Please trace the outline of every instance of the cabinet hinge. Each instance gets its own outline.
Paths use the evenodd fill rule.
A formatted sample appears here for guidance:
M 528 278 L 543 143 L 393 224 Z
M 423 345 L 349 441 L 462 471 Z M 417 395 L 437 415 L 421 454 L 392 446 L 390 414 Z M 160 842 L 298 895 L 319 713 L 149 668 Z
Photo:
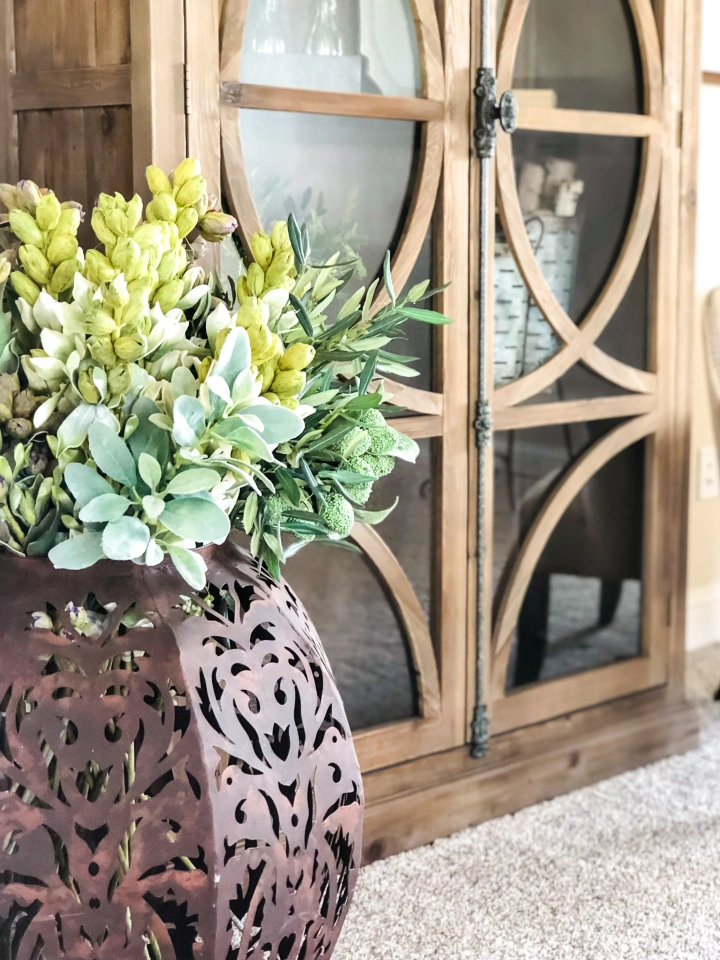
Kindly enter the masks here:
M 189 117 L 192 113 L 192 98 L 191 75 L 191 69 L 190 64 L 185 63 L 184 66 L 184 88 L 185 110 L 185 115 Z

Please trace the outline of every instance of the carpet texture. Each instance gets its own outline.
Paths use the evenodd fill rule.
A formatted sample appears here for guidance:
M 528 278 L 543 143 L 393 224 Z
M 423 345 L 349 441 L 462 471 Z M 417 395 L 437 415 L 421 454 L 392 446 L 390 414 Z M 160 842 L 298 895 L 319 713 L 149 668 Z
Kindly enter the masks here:
M 366 868 L 334 960 L 605 960 L 717 960 L 720 955 L 720 706 L 707 699 L 720 684 L 720 649 L 720 645 L 694 656 L 687 673 L 691 693 L 697 697 L 703 718 L 702 746 L 698 750 L 619 777 Z

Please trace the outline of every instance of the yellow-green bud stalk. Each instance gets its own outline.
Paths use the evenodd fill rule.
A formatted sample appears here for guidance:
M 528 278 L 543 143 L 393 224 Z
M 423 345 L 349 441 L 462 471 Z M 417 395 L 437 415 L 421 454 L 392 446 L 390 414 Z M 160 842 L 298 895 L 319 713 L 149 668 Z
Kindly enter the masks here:
M 105 212 L 105 219 L 108 226 L 118 237 L 122 237 L 127 236 L 129 232 L 128 219 L 126 214 L 123 209 L 117 208 L 114 210 Z
M 9 219 L 11 228 L 13 232 L 23 243 L 30 244 L 41 247 L 44 242 L 42 231 L 32 216 L 23 210 L 16 209 L 11 211 Z
M 265 282 L 268 289 L 272 289 L 278 287 L 282 287 L 285 283 L 294 267 L 294 257 L 292 253 L 286 252 L 276 254 L 266 274 Z
M 23 199 L 22 208 L 34 217 L 39 203 L 42 196 L 39 187 L 32 180 L 25 180 L 18 185 L 21 191 Z
M 183 293 L 183 283 L 181 279 L 175 279 L 161 286 L 158 290 L 152 302 L 159 305 L 163 313 L 167 313 L 175 307 L 182 297 Z
M 47 250 L 47 257 L 51 264 L 58 265 L 68 260 L 75 260 L 79 247 L 76 237 L 71 235 L 56 234 L 49 246 Z
M 53 230 L 57 227 L 61 214 L 61 207 L 57 198 L 54 193 L 50 192 L 41 198 L 37 206 L 36 213 L 36 217 L 37 223 L 41 230 L 46 231 Z
M 76 235 L 82 221 L 82 215 L 81 210 L 75 207 L 62 209 L 59 220 L 54 230 L 54 235 L 63 234 Z
M 250 265 L 246 278 L 247 288 L 250 294 L 256 297 L 261 296 L 265 287 L 265 273 L 258 263 L 254 263 Z
M 16 271 L 11 274 L 11 281 L 14 288 L 20 297 L 33 306 L 39 297 L 41 291 L 37 284 L 27 275 L 19 271 Z
M 278 368 L 282 371 L 303 371 L 311 364 L 315 356 L 316 351 L 311 345 L 300 343 L 295 343 L 287 349 L 283 355 L 278 359 Z
M 45 254 L 36 246 L 32 244 L 27 244 L 20 247 L 19 252 L 19 256 L 25 270 L 30 277 L 38 284 L 44 286 L 48 284 L 52 278 L 53 270 Z
M 188 181 L 201 175 L 201 166 L 199 160 L 192 158 L 187 158 L 180 163 L 176 168 L 173 174 L 173 181 L 175 188 L 179 188 L 185 185 Z
M 301 372 L 292 370 L 278 372 L 273 381 L 271 390 L 281 398 L 290 397 L 296 397 L 304 388 L 306 384 L 306 375 Z
M 165 192 L 172 193 L 172 187 L 169 179 L 163 170 L 156 166 L 150 164 L 146 171 L 146 177 L 149 188 L 154 195 Z
M 248 330 L 248 335 L 252 353 L 252 359 L 253 365 L 258 366 L 269 360 L 273 353 L 274 346 L 272 338 L 272 334 L 266 324 L 252 326 Z
M 280 400 L 280 405 L 290 410 L 294 411 L 298 409 L 300 405 L 299 400 L 294 397 L 281 397 Z
M 184 238 L 190 234 L 198 225 L 198 213 L 193 207 L 186 207 L 179 212 L 176 223 L 178 229 L 179 237 Z
M 171 193 L 164 192 L 157 195 L 152 205 L 155 216 L 160 220 L 171 222 L 176 220 L 178 213 L 178 209 L 177 204 Z
M 261 365 L 259 369 L 259 373 L 262 378 L 261 391 L 263 394 L 270 390 L 277 371 L 277 363 L 274 359 Z
M 140 359 L 143 355 L 145 351 L 145 345 L 144 340 L 138 333 L 131 336 L 123 336 L 118 338 L 114 343 L 115 352 L 120 359 L 129 362 L 134 362 Z
M 114 309 L 121 309 L 127 306 L 130 300 L 130 294 L 128 290 L 127 284 L 123 276 L 119 276 L 109 283 L 103 292 L 103 297 L 106 303 Z M 107 331 L 108 333 L 113 331 Z
M 117 270 L 103 254 L 95 250 L 88 250 L 86 254 L 86 258 L 84 274 L 89 281 L 98 285 L 105 282 L 111 282 L 117 274 Z
M 92 404 L 96 404 L 100 402 L 101 396 L 99 391 L 95 385 L 92 378 L 91 371 L 87 369 L 80 371 L 78 379 L 78 389 L 81 395 L 86 402 Z
M 271 239 L 273 247 L 277 252 L 291 252 L 292 250 L 287 223 L 284 221 L 278 221 L 274 226 L 272 232 Z
M 117 325 L 113 317 L 101 309 L 97 307 L 93 311 L 91 317 L 86 321 L 85 326 L 88 335 L 96 337 L 108 337 L 117 331 Z
M 131 385 L 132 381 L 132 373 L 129 364 L 120 364 L 109 372 L 108 377 L 108 384 L 109 390 L 112 396 L 122 396 L 127 392 Z
M 146 250 L 125 272 L 125 277 L 128 282 L 138 280 L 147 275 L 150 267 L 150 253 Z
M 200 219 L 198 224 L 200 231 L 202 237 L 209 242 L 219 243 L 236 231 L 238 226 L 237 220 L 232 216 L 216 211 L 211 211 Z
M 179 207 L 191 207 L 201 199 L 207 190 L 207 181 L 200 175 L 191 178 L 184 182 L 178 191 L 176 197 L 176 201 Z
M 70 288 L 73 284 L 75 276 L 82 268 L 80 261 L 76 259 L 68 259 L 59 265 L 55 271 L 49 286 L 50 293 L 56 297 Z
M 9 260 L 0 258 L 0 284 L 4 284 L 10 276 L 11 272 L 11 264 Z
M 252 239 L 252 250 L 255 260 L 264 271 L 268 269 L 272 261 L 274 253 L 272 242 L 270 237 L 264 233 L 256 233 Z
M 117 235 L 112 231 L 108 225 L 104 214 L 101 209 L 97 208 L 93 211 L 92 218 L 92 227 L 95 234 L 100 242 L 106 245 L 114 246 L 117 241 Z
M 108 370 L 117 364 L 118 360 L 110 337 L 102 337 L 96 339 L 90 346 L 90 353 L 94 360 Z
M 111 256 L 111 261 L 116 268 L 126 273 L 141 259 L 142 254 L 139 246 L 131 237 L 123 237 L 117 244 Z
M 141 222 L 144 207 L 142 198 L 136 193 L 128 204 L 126 213 L 127 227 L 129 233 L 131 234 L 137 229 Z

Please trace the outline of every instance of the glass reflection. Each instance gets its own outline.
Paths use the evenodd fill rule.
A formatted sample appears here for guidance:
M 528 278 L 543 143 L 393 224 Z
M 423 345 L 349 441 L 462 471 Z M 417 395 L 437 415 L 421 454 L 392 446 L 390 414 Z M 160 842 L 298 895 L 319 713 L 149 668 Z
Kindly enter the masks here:
M 633 18 L 627 0 L 584 0 L 581 5 L 574 0 L 531 0 L 519 44 L 513 85 L 521 105 L 615 112 L 643 113 L 644 91 L 641 59 Z M 501 0 L 498 13 L 499 24 L 507 4 Z
M 594 476 L 570 506 L 553 533 L 536 568 L 518 621 L 508 678 L 509 689 L 593 669 L 641 654 L 645 442 L 640 442 L 619 455 Z M 494 568 L 497 603 L 500 599 L 511 575 L 514 562 L 534 522 L 565 473 L 590 445 L 617 426 L 619 421 L 599 421 L 586 424 L 572 424 L 497 434 L 495 441 L 495 509 Z
M 416 714 L 416 693 L 409 649 L 394 607 L 391 594 L 362 554 L 322 545 L 309 545 L 290 560 L 285 571 L 286 579 L 306 606 L 323 642 L 343 697 L 351 725 L 355 731 L 408 718 Z M 411 583 L 430 623 L 433 613 L 434 566 L 433 531 L 435 488 L 434 440 L 421 440 L 418 464 L 414 467 L 399 461 L 395 472 L 377 485 L 367 509 L 386 509 L 400 496 L 397 508 L 377 529 L 396 557 Z
M 409 0 L 304 0 L 251 0 L 243 43 L 240 80 L 245 83 L 349 93 L 369 93 L 405 97 L 421 96 L 422 84 L 416 31 Z
M 412 192 L 415 157 L 418 149 L 417 125 L 412 122 L 247 110 L 240 115 L 240 133 L 245 164 L 257 210 L 265 227 L 292 214 L 309 227 L 313 261 L 319 263 L 338 251 L 348 260 L 359 257 L 359 282 L 368 282 L 377 274 L 388 248 L 392 246 L 405 219 Z M 372 203 L 361 201 L 372 196 Z

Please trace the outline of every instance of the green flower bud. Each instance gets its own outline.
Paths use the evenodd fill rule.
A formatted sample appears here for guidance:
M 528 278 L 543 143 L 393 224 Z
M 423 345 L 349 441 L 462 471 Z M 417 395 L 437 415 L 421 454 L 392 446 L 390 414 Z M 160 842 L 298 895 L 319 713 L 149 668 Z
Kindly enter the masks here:
M 267 271 L 265 279 L 266 287 L 270 289 L 278 288 L 284 286 L 291 272 L 294 268 L 295 262 L 293 254 L 289 252 L 283 253 L 276 253 L 272 263 Z
M 369 432 L 371 440 L 370 452 L 376 456 L 383 456 L 387 454 L 396 447 L 398 440 L 398 432 L 386 425 L 385 426 L 371 428 Z
M 119 208 L 105 213 L 105 219 L 108 226 L 117 236 L 122 237 L 126 236 L 130 232 L 127 215 L 122 209 Z
M 116 198 L 105 193 L 101 193 L 98 200 L 98 207 L 105 216 L 108 214 L 117 210 L 118 206 Z
M 132 373 L 129 364 L 121 364 L 110 371 L 108 375 L 108 385 L 111 395 L 115 397 L 120 396 L 124 396 L 130 388 L 132 381 Z
M 292 411 L 298 410 L 300 406 L 299 400 L 293 397 L 281 397 L 280 400 L 280 405 Z
M 176 201 L 179 207 L 191 207 L 201 199 L 207 190 L 207 182 L 203 176 L 199 175 L 186 180 L 180 188 L 176 196 Z
M 77 239 L 71 235 L 58 234 L 54 237 L 49 246 L 47 252 L 47 257 L 51 264 L 58 265 L 68 260 L 75 260 L 79 247 Z
M 344 460 L 353 457 L 363 457 L 370 449 L 370 437 L 368 433 L 361 428 L 355 428 L 333 447 L 334 450 L 340 458 Z
M 178 213 L 178 208 L 176 202 L 170 193 L 163 192 L 157 195 L 152 204 L 155 216 L 160 220 L 171 222 L 176 220 Z
M 146 171 L 146 177 L 149 188 L 154 195 L 159 194 L 164 192 L 168 193 L 172 193 L 172 187 L 169 179 L 163 170 L 156 166 L 150 164 Z
M 11 262 L 9 260 L 0 258 L 0 284 L 4 284 L 10 276 L 12 267 L 11 266 Z
M 271 392 L 266 392 L 263 396 L 263 398 L 273 405 L 280 406 L 280 398 L 275 394 Z
M 41 198 L 37 206 L 35 218 L 41 230 L 46 231 L 54 230 L 58 225 L 62 211 L 58 200 L 54 193 L 50 192 Z
M 56 297 L 67 290 L 73 285 L 75 276 L 82 268 L 80 261 L 76 259 L 70 259 L 61 263 L 56 269 L 49 286 L 50 293 Z
M 270 361 L 263 364 L 259 367 L 259 374 L 262 379 L 261 384 L 261 393 L 264 394 L 269 391 L 275 377 L 277 369 L 276 361 Z
M 161 247 L 164 241 L 163 230 L 158 224 L 146 223 L 138 227 L 133 234 L 133 239 L 138 245 L 143 252 L 156 248 Z
M 176 278 L 181 268 L 181 262 L 175 250 L 170 250 L 164 254 L 157 269 L 160 284 L 165 284 Z
M 110 228 L 107 223 L 104 213 L 98 208 L 93 211 L 92 218 L 92 228 L 99 241 L 105 245 L 114 246 L 117 241 L 117 236 Z
M 268 361 L 274 355 L 274 344 L 272 334 L 267 325 L 262 324 L 253 326 L 248 329 L 248 333 L 252 354 L 252 361 L 255 366 L 259 366 Z
M 158 290 L 153 300 L 153 304 L 158 304 L 163 312 L 167 313 L 175 307 L 182 297 L 183 291 L 183 283 L 181 279 L 175 279 L 161 286 Z
M 237 230 L 238 226 L 237 220 L 232 216 L 216 211 L 210 211 L 208 214 L 199 220 L 198 224 L 200 231 L 202 237 L 209 242 L 217 243 L 221 242 Z
M 288 226 L 285 221 L 279 221 L 274 225 L 271 237 L 272 246 L 276 252 L 292 252 L 292 245 L 290 240 Z
M 258 297 L 262 296 L 265 286 L 266 278 L 263 270 L 258 263 L 252 263 L 248 269 L 246 278 L 247 288 L 251 295 Z
M 150 253 L 147 251 L 142 253 L 139 259 L 132 264 L 125 272 L 125 279 L 129 282 L 139 279 L 148 274 L 150 263 Z
M 62 209 L 58 223 L 55 228 L 54 235 L 63 234 L 76 235 L 82 222 L 82 213 L 80 208 L 74 207 Z
M 139 247 L 131 237 L 123 237 L 117 244 L 112 254 L 111 259 L 112 264 L 118 269 L 126 273 L 139 261 L 142 255 Z
M 34 428 L 31 421 L 23 418 L 14 418 L 6 424 L 4 428 L 6 435 L 14 439 L 23 440 L 27 439 L 32 435 Z
M 145 352 L 145 340 L 138 334 L 130 336 L 120 336 L 114 343 L 115 352 L 120 359 L 129 362 L 135 362 L 141 358 Z
M 32 244 L 38 247 L 43 246 L 44 239 L 40 228 L 33 217 L 23 210 L 16 209 L 11 211 L 9 219 L 11 228 L 13 232 L 23 243 Z
M 334 491 L 326 495 L 326 503 L 320 507 L 320 516 L 327 525 L 329 529 L 341 539 L 349 536 L 355 524 L 354 513 L 352 507 L 341 494 Z
M 375 427 L 384 427 L 387 425 L 384 417 L 380 411 L 376 409 L 370 409 L 362 412 L 358 418 L 361 425 L 369 429 Z
M 108 370 L 117 364 L 117 356 L 112 342 L 109 336 L 96 339 L 90 346 L 90 353 L 93 359 L 99 364 Z
M 310 345 L 302 343 L 297 343 L 290 346 L 279 359 L 278 364 L 279 369 L 285 371 L 295 370 L 300 371 L 307 369 L 314 359 L 316 352 L 314 348 Z
M 132 234 L 139 226 L 142 218 L 143 210 L 143 200 L 137 193 L 129 202 L 127 207 L 126 216 L 128 233 Z
M 117 325 L 113 317 L 98 307 L 92 310 L 91 318 L 86 321 L 85 325 L 87 333 L 91 336 L 100 337 L 109 337 L 117 331 Z
M 284 397 L 296 397 L 304 388 L 306 384 L 306 374 L 296 371 L 283 371 L 276 374 L 272 384 L 272 391 L 282 399 Z
M 108 258 L 98 251 L 94 250 L 88 250 L 86 254 L 86 258 L 84 274 L 89 281 L 97 285 L 114 280 L 117 274 L 117 270 L 111 263 Z
M 93 381 L 90 369 L 85 369 L 80 372 L 78 379 L 78 389 L 83 398 L 87 403 L 96 404 L 100 402 L 101 396 L 99 391 Z
M 23 209 L 23 198 L 21 190 L 15 185 L 4 183 L 0 183 L 0 201 L 4 204 L 8 211 L 12 211 L 16 209 Z
M 192 158 L 187 158 L 180 163 L 173 173 L 173 181 L 176 188 L 182 187 L 189 181 L 201 175 L 201 166 L 199 160 Z
M 105 302 L 115 309 L 122 309 L 130 302 L 130 296 L 126 282 L 123 276 L 121 275 L 108 284 L 103 291 L 103 298 Z
M 36 246 L 32 244 L 27 244 L 20 247 L 19 252 L 20 259 L 27 274 L 38 284 L 43 286 L 48 285 L 53 275 L 53 270 L 45 254 Z
M 271 238 L 265 233 L 259 232 L 254 235 L 252 239 L 252 250 L 255 260 L 264 271 L 268 269 L 272 261 L 274 252 Z
M 180 238 L 186 238 L 197 226 L 199 217 L 197 211 L 191 207 L 186 207 L 179 212 L 176 222 Z
M 264 514 L 265 522 L 274 529 L 282 519 L 286 504 L 282 497 L 277 495 L 273 495 L 266 500 Z
M 18 295 L 32 306 L 36 303 L 41 291 L 35 282 L 25 274 L 19 271 L 16 271 L 11 274 L 11 282 Z

